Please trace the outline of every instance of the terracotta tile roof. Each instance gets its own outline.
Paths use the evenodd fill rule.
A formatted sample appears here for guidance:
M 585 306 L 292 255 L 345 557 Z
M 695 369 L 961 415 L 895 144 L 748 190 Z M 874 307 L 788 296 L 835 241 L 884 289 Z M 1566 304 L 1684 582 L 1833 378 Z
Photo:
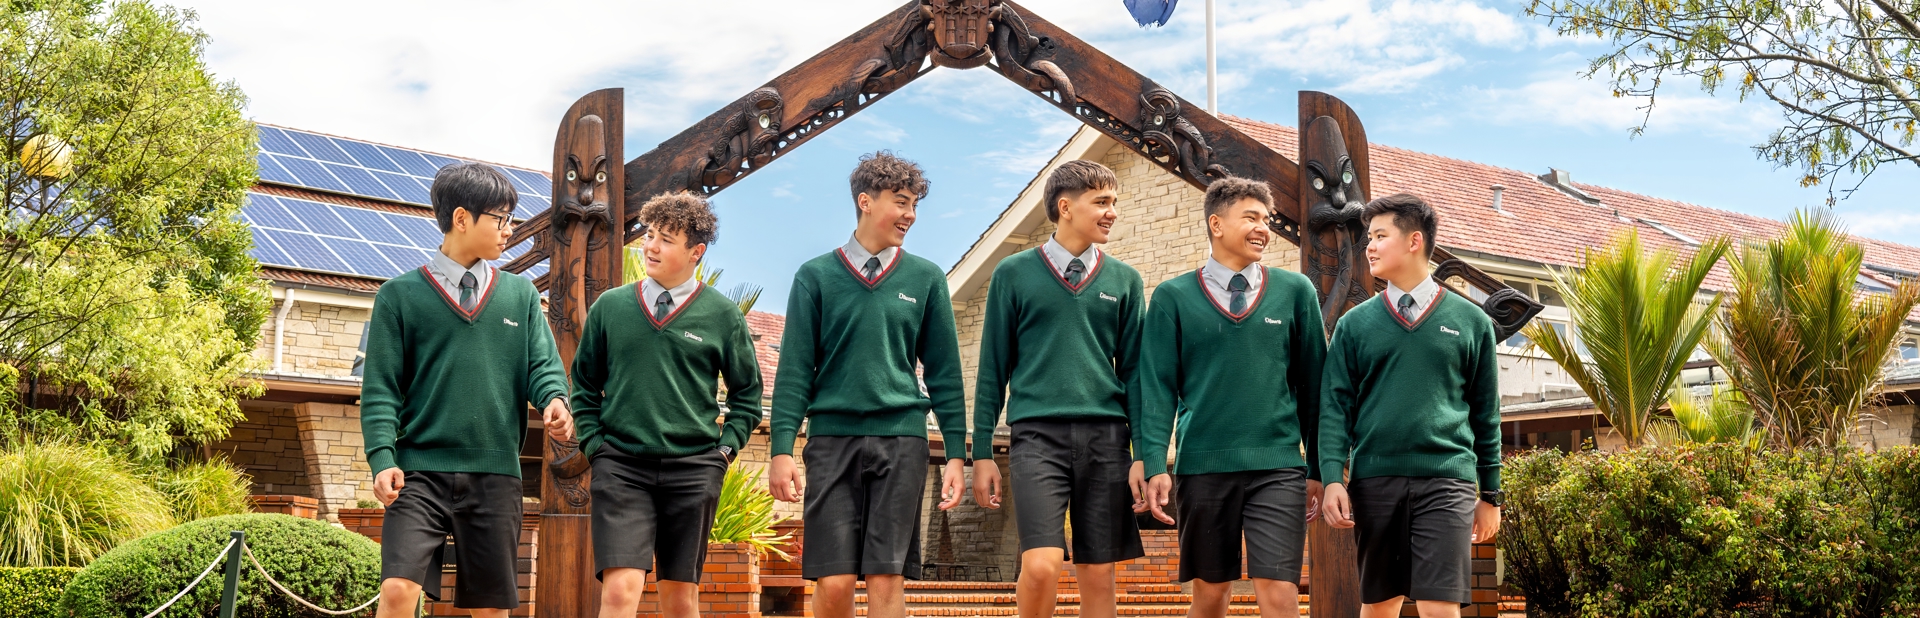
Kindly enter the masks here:
M 1370 143 L 1374 197 L 1403 192 L 1419 194 L 1442 214 L 1438 236 L 1441 245 L 1551 265 L 1578 265 L 1583 248 L 1602 246 L 1627 227 L 1637 228 L 1646 244 L 1688 251 L 1689 245 L 1640 220 L 1649 220 L 1698 240 L 1722 234 L 1745 240 L 1775 235 L 1786 226 L 1781 221 L 1576 182 L 1572 185 L 1600 201 L 1599 205 L 1585 203 L 1541 181 L 1537 173 L 1510 169 Z M 1865 249 L 1866 263 L 1920 273 L 1920 247 L 1855 236 Z M 1282 153 L 1298 153 L 1296 128 L 1225 115 L 1226 122 Z M 1491 185 L 1504 185 L 1501 213 L 1491 207 Z M 1725 284 L 1723 271 L 1717 281 Z
M 764 388 L 763 397 L 772 398 L 779 359 L 778 345 L 784 332 L 785 316 L 759 311 L 751 311 L 745 316 L 749 327 L 756 337 L 754 344 L 757 360 L 762 376 Z
M 1755 240 L 1775 235 L 1787 226 L 1782 221 L 1576 182 L 1572 186 L 1600 201 L 1598 205 L 1586 203 L 1542 181 L 1537 173 L 1499 167 L 1371 143 L 1372 198 L 1403 192 L 1419 195 L 1440 212 L 1439 245 L 1554 266 L 1578 265 L 1582 250 L 1602 246 L 1630 227 L 1638 230 L 1642 242 L 1651 247 L 1667 247 L 1689 256 L 1694 247 L 1651 224 L 1665 227 L 1697 241 L 1720 235 L 1740 240 Z M 1920 247 L 1855 236 L 1864 249 L 1866 264 L 1920 273 Z M 1296 128 L 1225 115 L 1224 121 L 1280 153 L 1298 153 Z M 1724 262 L 1710 274 L 1703 287 L 1716 290 L 1728 289 L 1731 280 Z M 1501 211 L 1493 210 L 1491 185 L 1504 186 Z M 1909 319 L 1920 320 L 1920 308 Z
M 258 271 L 260 277 L 271 281 L 331 288 L 350 291 L 370 293 L 377 292 L 384 280 L 317 273 L 263 266 Z

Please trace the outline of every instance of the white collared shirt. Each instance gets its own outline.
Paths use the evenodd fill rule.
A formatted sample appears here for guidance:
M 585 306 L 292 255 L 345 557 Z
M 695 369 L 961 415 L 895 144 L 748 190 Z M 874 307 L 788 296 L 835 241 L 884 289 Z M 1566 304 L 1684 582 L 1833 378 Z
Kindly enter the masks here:
M 1411 295 L 1414 300 L 1413 307 L 1415 316 L 1411 320 L 1417 322 L 1437 303 L 1438 295 L 1442 291 L 1439 285 L 1429 276 L 1412 290 Z M 1391 309 L 1398 314 L 1400 305 L 1400 298 L 1410 293 L 1400 290 L 1389 280 L 1385 293 Z
M 849 241 L 841 249 L 847 259 L 857 272 L 864 274 L 865 264 L 869 258 L 879 257 L 881 264 L 879 272 L 885 272 L 898 257 L 901 249 L 896 246 L 883 249 L 877 254 L 872 253 L 865 249 L 855 237 L 850 237 Z
M 1041 252 L 1055 272 L 1064 278 L 1067 268 L 1072 260 L 1076 258 L 1080 259 L 1085 269 L 1082 276 L 1092 273 L 1101 255 L 1097 245 L 1089 244 L 1088 248 L 1080 255 L 1076 256 L 1072 254 L 1051 235 L 1042 246 Z
M 471 268 L 462 266 L 440 251 L 435 251 L 427 266 L 432 278 L 449 296 L 457 301 L 460 294 L 459 282 L 463 274 L 470 273 L 474 274 L 476 282 L 474 293 L 476 298 L 488 291 L 493 274 L 493 270 L 485 260 L 477 260 Z
M 648 314 L 652 314 L 659 295 L 662 291 L 668 292 L 673 303 L 671 310 L 677 310 L 684 305 L 687 299 L 701 283 L 697 278 L 691 277 L 681 284 L 673 288 L 666 288 L 650 276 L 643 279 L 641 283 L 641 295 L 644 300 L 643 308 Z
M 1202 268 L 1202 278 L 1205 284 L 1205 291 L 1222 307 L 1230 307 L 1231 293 L 1228 289 L 1229 282 L 1234 274 L 1243 275 L 1247 280 L 1249 286 L 1246 292 L 1249 307 L 1262 289 L 1262 282 L 1266 273 L 1263 265 L 1256 261 L 1239 271 L 1233 271 L 1215 259 L 1211 255 Z

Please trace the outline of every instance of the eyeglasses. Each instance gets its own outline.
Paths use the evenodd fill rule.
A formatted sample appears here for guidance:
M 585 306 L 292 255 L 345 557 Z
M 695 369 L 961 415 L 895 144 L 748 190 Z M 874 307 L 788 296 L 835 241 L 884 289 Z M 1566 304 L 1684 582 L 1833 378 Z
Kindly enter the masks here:
M 498 220 L 494 226 L 496 230 L 502 231 L 511 229 L 517 224 L 508 216 L 491 212 L 481 213 L 485 216 L 493 217 Z

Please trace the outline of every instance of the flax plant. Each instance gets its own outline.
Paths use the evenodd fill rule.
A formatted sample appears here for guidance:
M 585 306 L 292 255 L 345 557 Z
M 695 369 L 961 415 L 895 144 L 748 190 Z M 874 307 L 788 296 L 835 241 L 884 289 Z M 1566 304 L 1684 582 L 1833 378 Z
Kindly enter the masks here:
M 1680 371 L 1708 331 L 1712 315 L 1721 301 L 1717 294 L 1704 303 L 1695 301 L 1703 279 L 1728 248 L 1728 240 L 1710 239 L 1683 261 L 1673 249 L 1648 250 L 1631 230 L 1604 249 L 1586 251 L 1580 269 L 1550 271 L 1568 309 L 1572 327 L 1586 346 L 1584 355 L 1567 335 L 1536 319 L 1524 332 L 1534 347 L 1551 357 L 1590 398 L 1630 447 L 1646 442 L 1654 413 L 1663 404 Z
M 1920 295 L 1920 283 L 1904 282 L 1888 292 L 1873 292 L 1860 288 L 1863 248 L 1849 239 L 1829 210 L 1795 212 L 1782 238 L 1745 245 L 1732 260 L 1733 289 L 1705 348 L 1727 372 L 1729 382 L 1752 408 L 1774 447 L 1838 446 L 1864 417 L 1879 405 L 1878 394 L 1896 339 Z

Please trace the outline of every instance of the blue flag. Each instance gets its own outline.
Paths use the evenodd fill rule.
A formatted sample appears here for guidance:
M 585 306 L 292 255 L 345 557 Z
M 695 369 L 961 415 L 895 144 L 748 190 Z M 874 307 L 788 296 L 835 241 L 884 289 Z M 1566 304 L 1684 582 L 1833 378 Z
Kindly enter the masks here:
M 1169 20 L 1178 0 L 1122 0 L 1132 17 L 1141 27 L 1154 26 L 1164 26 Z

